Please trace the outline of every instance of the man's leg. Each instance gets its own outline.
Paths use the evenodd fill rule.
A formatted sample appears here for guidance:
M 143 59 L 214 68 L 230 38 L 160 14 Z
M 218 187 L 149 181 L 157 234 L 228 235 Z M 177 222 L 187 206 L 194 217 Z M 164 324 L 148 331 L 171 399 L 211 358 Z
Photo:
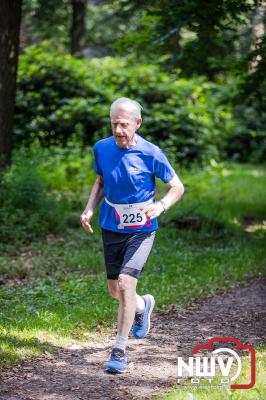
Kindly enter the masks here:
M 118 285 L 118 280 L 113 280 L 109 279 L 107 280 L 109 292 L 111 296 L 112 297 L 117 300 L 119 301 L 120 295 Z M 145 306 L 145 302 L 142 296 L 141 296 L 136 293 L 136 312 L 141 313 L 144 311 Z
M 137 278 L 139 277 L 143 269 L 145 263 L 151 251 L 155 236 L 155 231 L 148 233 L 144 232 L 138 233 L 131 238 L 129 240 L 128 246 L 124 256 L 124 262 L 121 270 L 121 274 L 125 274 L 133 276 Z M 138 339 L 142 339 L 149 333 L 150 327 L 150 318 L 155 302 L 154 298 L 150 293 L 143 296 L 137 296 L 136 300 L 136 312 L 132 329 L 133 336 Z
M 107 279 L 107 281 L 109 293 L 113 298 L 119 301 L 120 297 L 120 295 L 118 287 L 118 279 Z
M 107 364 L 107 371 L 111 372 L 120 373 L 126 371 L 127 359 L 125 351 L 128 336 L 130 331 L 135 317 L 138 316 L 137 321 L 135 318 L 133 333 L 136 338 L 142 338 L 146 336 L 150 328 L 150 317 L 154 304 L 154 299 L 151 295 L 139 296 L 135 293 L 138 279 L 152 247 L 155 232 L 147 233 L 140 233 L 124 237 L 110 233 L 103 232 L 106 268 L 107 270 L 108 286 L 111 296 L 119 301 L 117 337 L 109 360 Z
M 115 299 L 119 301 L 118 314 L 118 318 L 117 335 L 124 337 L 128 337 L 133 322 L 135 317 L 135 312 L 142 313 L 145 308 L 145 302 L 141 296 L 136 293 L 136 288 L 138 280 L 130 275 L 120 274 L 118 279 L 109 279 L 107 280 L 109 292 L 111 296 Z
M 140 296 L 136 294 L 137 279 L 131 276 L 123 274 L 119 274 L 118 280 L 108 280 L 108 288 L 111 296 L 119 301 L 118 315 L 117 339 L 114 347 L 120 348 L 125 351 L 126 342 L 135 317 L 137 297 L 143 301 L 143 306 L 141 303 L 141 308 L 145 309 L 145 304 L 144 300 Z
M 136 309 L 136 292 L 137 278 L 124 274 L 120 274 L 117 280 L 108 280 L 108 286 L 111 296 L 119 301 L 118 314 L 118 323 L 116 340 L 114 344 L 110 359 L 107 364 L 107 372 L 120 373 L 126 371 L 127 359 L 125 352 L 128 336 L 134 320 Z
M 124 274 L 120 274 L 118 280 L 118 285 L 120 296 L 119 306 L 118 313 L 118 335 L 127 338 L 131 329 L 135 315 L 136 309 L 136 294 L 137 278 Z

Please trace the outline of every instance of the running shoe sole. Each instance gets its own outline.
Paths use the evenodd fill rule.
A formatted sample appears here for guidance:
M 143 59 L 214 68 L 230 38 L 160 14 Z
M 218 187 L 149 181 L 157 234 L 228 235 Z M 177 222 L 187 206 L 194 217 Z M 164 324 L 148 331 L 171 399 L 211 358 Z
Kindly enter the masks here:
M 109 369 L 107 366 L 106 371 L 107 373 L 114 374 L 122 374 L 128 371 L 126 370 L 128 369 L 123 370 L 119 370 L 111 367 Z
M 145 297 L 149 296 L 151 302 L 151 306 L 149 311 L 148 314 L 148 328 L 147 332 L 144 337 L 149 333 L 150 329 L 150 320 L 151 314 L 153 310 L 155 304 L 155 300 L 153 296 L 151 295 L 145 295 L 142 297 L 147 298 Z

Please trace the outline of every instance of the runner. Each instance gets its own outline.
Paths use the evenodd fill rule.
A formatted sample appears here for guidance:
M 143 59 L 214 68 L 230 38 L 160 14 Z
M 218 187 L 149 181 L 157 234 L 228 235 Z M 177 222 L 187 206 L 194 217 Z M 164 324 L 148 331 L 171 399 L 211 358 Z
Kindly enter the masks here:
M 131 327 L 134 338 L 139 339 L 144 338 L 150 330 L 150 318 L 155 302 L 151 293 L 141 296 L 136 293 L 136 288 L 138 280 L 151 250 L 158 226 L 157 217 L 171 207 L 182 195 L 184 191 L 183 185 L 165 156 L 160 149 L 140 136 L 137 132 L 142 122 L 141 113 L 142 107 L 137 101 L 126 98 L 120 98 L 112 103 L 110 111 L 111 124 L 113 136 L 98 141 L 94 147 L 94 169 L 97 176 L 85 209 L 81 216 L 81 222 L 84 229 L 93 234 L 91 221 L 95 209 L 104 197 L 100 210 L 99 224 L 102 229 L 102 235 L 108 287 L 110 295 L 119 301 L 117 335 L 106 370 L 113 373 L 121 373 L 126 371 L 127 364 L 126 347 L 128 337 Z M 160 178 L 169 188 L 168 192 L 160 201 L 154 202 L 153 198 L 155 193 L 155 177 Z

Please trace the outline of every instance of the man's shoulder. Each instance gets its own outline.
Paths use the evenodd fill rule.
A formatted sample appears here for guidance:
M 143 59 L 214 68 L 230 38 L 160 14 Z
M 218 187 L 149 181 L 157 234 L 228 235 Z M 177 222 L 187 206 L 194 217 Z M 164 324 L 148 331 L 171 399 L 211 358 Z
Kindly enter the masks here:
M 147 140 L 142 137 L 140 137 L 141 139 L 141 148 L 144 153 L 153 155 L 156 154 L 160 153 L 162 151 L 158 146 Z
M 112 136 L 105 138 L 98 141 L 94 144 L 94 148 L 97 149 L 101 149 L 106 147 L 109 146 L 114 143 L 114 139 L 113 136 Z
M 145 150 L 155 152 L 161 151 L 160 147 L 146 139 L 144 139 L 144 137 L 139 135 L 141 139 L 141 147 Z

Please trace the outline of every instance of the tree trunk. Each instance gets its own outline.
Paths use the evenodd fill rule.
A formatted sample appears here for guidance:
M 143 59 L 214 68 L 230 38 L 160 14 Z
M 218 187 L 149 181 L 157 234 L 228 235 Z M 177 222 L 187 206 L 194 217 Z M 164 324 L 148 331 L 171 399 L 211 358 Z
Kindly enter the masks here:
M 86 40 L 85 35 L 86 31 L 85 24 L 86 10 L 86 6 L 87 0 L 71 0 L 72 10 L 72 23 L 70 32 L 71 40 L 71 54 L 76 55 L 82 55 L 82 50 L 84 49 Z
M 257 3 L 256 11 L 255 12 L 253 17 L 252 26 L 252 33 L 254 38 L 254 42 L 252 43 L 251 48 L 250 47 L 251 52 L 255 52 L 258 47 L 260 46 L 262 41 L 265 34 L 265 30 L 266 8 L 266 1 L 262 1 Z M 249 68 L 251 70 L 256 70 L 259 63 L 260 63 L 262 58 L 261 55 L 257 54 L 255 58 L 250 61 Z
M 19 46 L 19 36 L 21 16 L 22 0 L 1 0 L 0 7 L 0 155 L 4 158 L 4 162 L 9 162 L 11 157 L 12 137 L 16 88 L 16 79 L 18 58 Z

